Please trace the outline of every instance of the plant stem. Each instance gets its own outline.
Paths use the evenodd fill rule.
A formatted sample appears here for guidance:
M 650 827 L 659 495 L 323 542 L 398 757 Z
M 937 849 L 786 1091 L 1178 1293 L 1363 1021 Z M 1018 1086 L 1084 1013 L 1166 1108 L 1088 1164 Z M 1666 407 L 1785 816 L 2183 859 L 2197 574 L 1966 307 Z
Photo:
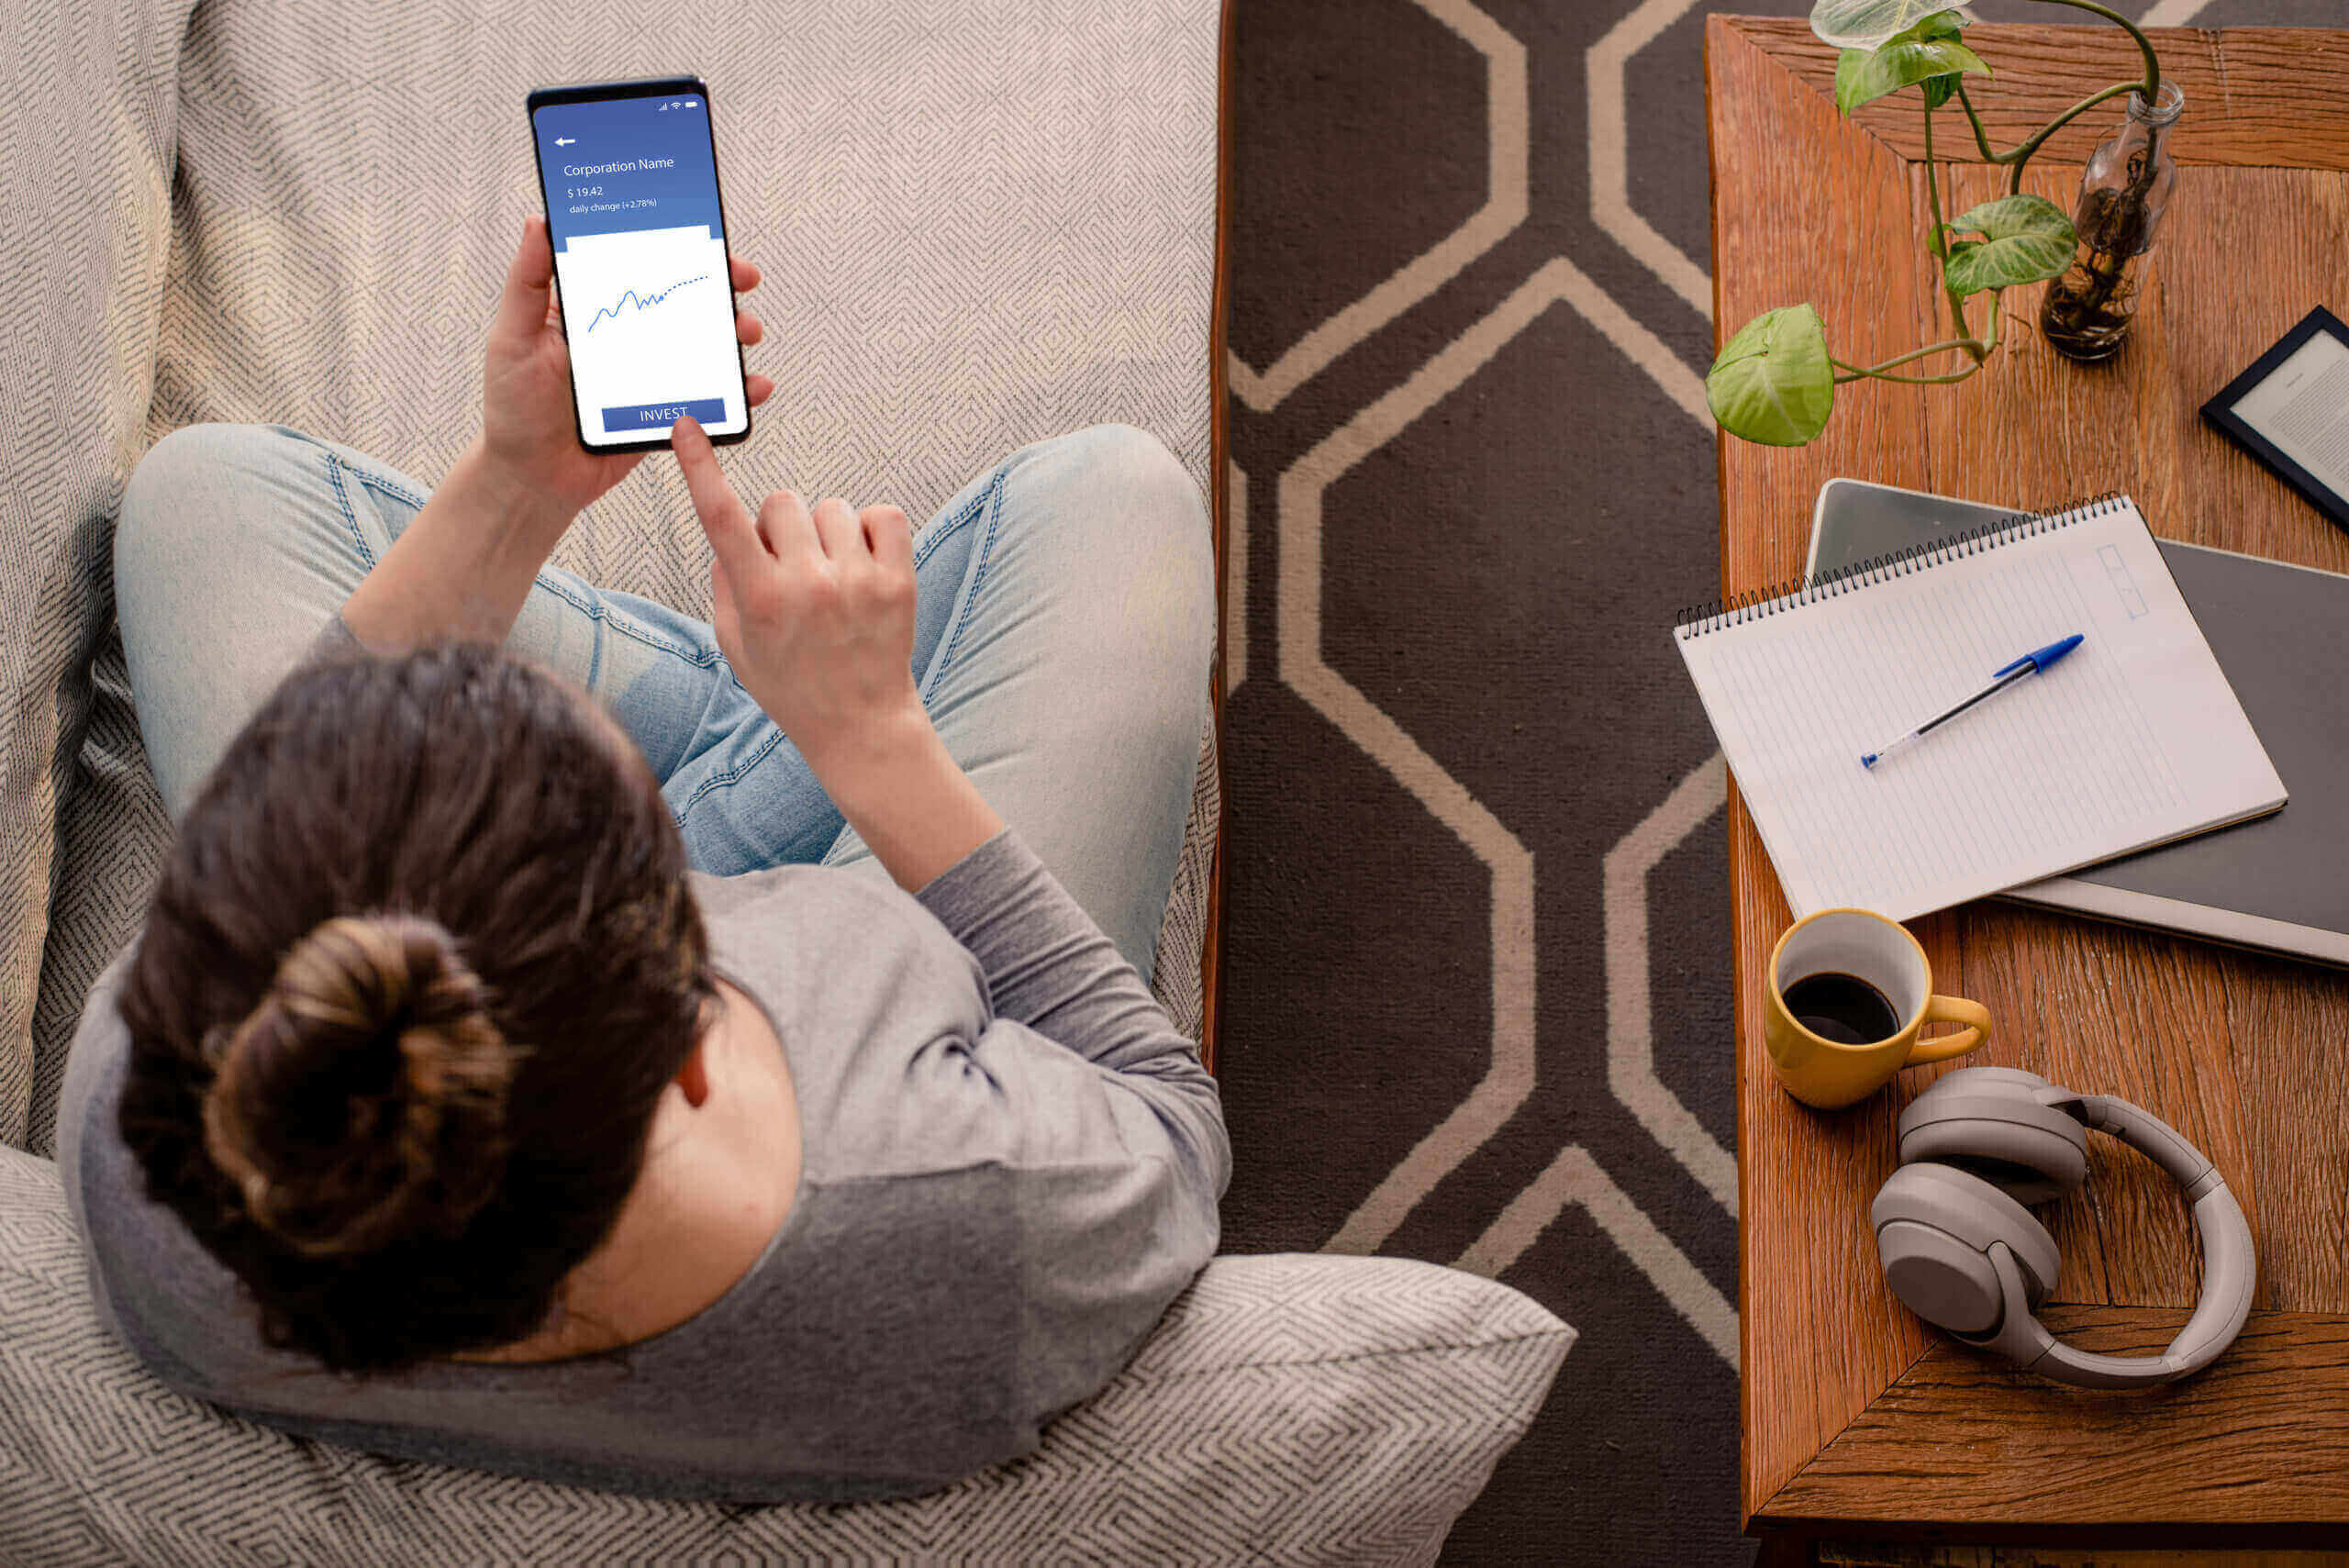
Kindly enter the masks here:
M 1915 350 L 1867 367 L 1854 366 L 1830 356 L 1830 365 L 1844 373 L 1832 378 L 1839 384 L 1864 378 L 1882 380 L 1905 384 L 1945 384 L 1965 379 L 1978 370 L 1998 344 L 2002 293 L 1992 292 L 1985 339 L 1960 339 Z M 1928 377 L 1885 374 L 1887 370 L 1936 353 L 1962 349 L 1974 356 L 1974 362 L 1959 372 Z
M 1908 376 L 1890 374 L 1851 367 L 1843 367 L 1851 373 L 1838 374 L 1833 379 L 1838 385 L 1865 377 L 1899 384 L 1926 385 L 1948 384 L 1962 381 L 1977 373 L 1983 367 L 1976 361 L 1957 372 L 1933 376 Z M 1841 363 L 1831 360 L 1831 363 Z
M 2159 61 L 2151 43 L 2137 25 L 2125 17 L 2093 0 L 2046 0 L 2046 3 L 2057 4 L 2091 12 L 2121 27 L 2137 44 L 2144 63 L 2142 89 L 2149 108 L 2156 102 L 2161 81 Z
M 2068 108 L 2025 140 L 2004 153 L 1995 152 L 1962 81 L 1955 84 L 1955 93 L 1972 126 L 1980 153 L 1987 163 L 2010 166 L 2009 194 L 2019 193 L 2023 165 L 2055 131 L 2089 108 L 2128 92 L 2142 92 L 2149 109 L 2157 100 L 2161 79 L 2159 61 L 2148 39 L 2132 20 L 2092 0 L 2046 0 L 2053 3 L 2091 12 L 2121 26 L 2139 47 L 2145 69 L 2142 82 L 2118 84 L 2097 93 Z
M 1943 226 L 1943 216 L 1939 194 L 1932 147 L 1932 107 L 1928 100 L 1925 105 L 1923 125 L 1924 160 L 1928 185 L 1929 202 L 1934 234 L 1939 235 Z
M 1993 150 L 1985 128 L 1965 90 L 1962 79 L 1955 85 L 1955 94 L 1969 120 L 1983 161 L 1993 165 L 2002 165 L 2014 160 L 2015 152 L 2000 153 Z
M 2027 161 L 2052 134 L 2088 109 L 2125 93 L 2143 92 L 2142 83 L 2122 83 L 2101 90 L 2066 109 L 2023 142 L 2002 153 L 1992 150 L 1984 126 L 1962 82 L 1956 85 L 1955 94 L 1968 117 L 1984 161 L 1996 165 L 2019 165 Z
M 1943 212 L 1938 187 L 1937 170 L 1932 143 L 1932 106 L 1928 98 L 1925 102 L 1923 127 L 1923 153 L 1933 235 L 1939 238 L 1944 228 Z M 1936 264 L 1957 332 L 1970 345 L 1973 339 L 1973 330 L 1965 317 L 1962 296 L 1947 283 L 1946 256 L 1936 256 Z M 1978 364 L 1986 355 L 1975 346 L 1966 349 Z
M 2084 112 L 2112 98 L 2142 91 L 2140 83 L 2123 83 L 2099 91 L 2069 108 L 2008 153 L 2002 161 L 2010 161 L 2009 195 L 2019 191 L 2024 165 L 2046 140 L 2056 131 Z
M 1954 339 L 1911 350 L 1866 367 L 1842 365 L 1842 361 L 1830 361 L 1859 374 L 1875 374 L 1937 353 L 1958 350 L 1970 350 L 1982 346 L 1974 339 Z

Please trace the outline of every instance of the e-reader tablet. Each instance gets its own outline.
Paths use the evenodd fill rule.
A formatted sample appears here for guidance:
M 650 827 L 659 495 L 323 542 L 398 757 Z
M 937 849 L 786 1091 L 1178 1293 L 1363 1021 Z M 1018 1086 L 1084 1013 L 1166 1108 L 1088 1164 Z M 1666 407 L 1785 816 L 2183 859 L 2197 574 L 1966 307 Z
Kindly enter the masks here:
M 2231 384 L 2203 406 L 2202 415 L 2338 524 L 2349 528 L 2349 328 L 2321 306 L 2315 308 Z

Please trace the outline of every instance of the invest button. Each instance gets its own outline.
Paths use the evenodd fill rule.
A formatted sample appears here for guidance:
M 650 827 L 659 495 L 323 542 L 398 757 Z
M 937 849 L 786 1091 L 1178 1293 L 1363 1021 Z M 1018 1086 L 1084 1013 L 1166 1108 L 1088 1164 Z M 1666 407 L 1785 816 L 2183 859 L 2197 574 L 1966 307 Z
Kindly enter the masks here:
M 681 417 L 689 416 L 705 426 L 725 421 L 725 403 L 722 397 L 633 406 L 607 406 L 602 410 L 602 423 L 607 433 L 640 428 L 666 429 Z

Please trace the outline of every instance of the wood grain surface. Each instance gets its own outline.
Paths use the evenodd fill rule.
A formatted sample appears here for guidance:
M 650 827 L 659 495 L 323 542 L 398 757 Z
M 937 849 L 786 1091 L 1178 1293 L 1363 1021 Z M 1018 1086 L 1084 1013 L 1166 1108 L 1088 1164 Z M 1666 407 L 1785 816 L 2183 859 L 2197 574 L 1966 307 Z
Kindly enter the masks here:
M 1929 1334 L 1885 1289 L 1865 1212 L 1891 1165 L 1893 1119 L 1935 1069 L 1842 1113 L 1811 1112 L 1778 1090 L 1761 1044 L 1759 973 L 1790 917 L 1749 817 L 1732 788 L 1730 815 L 1737 994 L 1745 1509 L 1749 1521 L 2088 1522 L 2155 1519 L 2349 1523 L 2349 1373 L 2337 1324 L 2349 1318 L 2349 1087 L 2335 1059 L 2349 1040 L 2349 975 L 2019 906 L 1983 902 L 1913 923 L 1942 991 L 1980 1000 L 1997 1026 L 1984 1060 L 2145 1103 L 2205 1149 L 2242 1199 L 2260 1247 L 2259 1315 L 2237 1349 L 2203 1376 L 2154 1396 L 2085 1394 L 2011 1373 Z M 2349 33 L 2167 30 L 2155 42 L 2188 92 L 2180 173 L 2131 345 L 2105 367 L 2076 367 L 2053 354 L 2035 333 L 2040 288 L 2009 290 L 2013 328 L 1987 371 L 1957 387 L 1843 386 L 1826 435 L 1803 450 L 1720 441 L 1723 590 L 1753 591 L 1798 576 L 1818 484 L 1840 474 L 2032 507 L 2113 488 L 2133 494 L 2158 535 L 2349 572 L 2349 538 L 2199 419 L 2199 406 L 2316 303 L 2349 304 Z M 1831 107 L 1832 55 L 1800 23 L 1712 17 L 1707 40 L 1718 341 L 1761 310 L 1809 298 L 1820 306 L 1836 357 L 1861 364 L 1951 334 L 1919 239 L 1928 221 L 1920 141 L 1882 115 L 1841 122 Z M 2183 1202 L 2150 1162 L 2099 1138 L 2087 1191 L 2043 1212 L 2065 1254 L 2057 1295 L 2095 1335 L 2158 1349 L 2193 1300 L 2199 1265 Z M 2001 75 L 1978 99 L 2001 145 L 2128 69 L 2103 29 L 1977 27 L 1968 38 Z M 2103 106 L 2032 162 L 2025 184 L 2069 207 L 2080 158 L 2120 120 Z M 1943 167 L 1945 211 L 2003 192 L 2004 172 L 1971 163 Z M 1936 116 L 1936 152 L 1974 156 L 1960 117 Z
M 2066 1388 L 2016 1375 L 1952 1342 L 1939 1342 L 1820 1452 L 1772 1501 L 1773 1511 L 1877 1524 L 1926 1519 L 1977 1525 L 2165 1525 L 2194 1520 L 2287 1525 L 2349 1516 L 2349 1426 L 2339 1418 L 2349 1393 L 2349 1315 L 2257 1313 L 2234 1350 L 2196 1378 L 2128 1396 Z M 2115 1354 L 2157 1353 L 2184 1321 L 2185 1312 L 2069 1305 L 2044 1309 L 2049 1328 L 2091 1349 Z M 2262 1484 L 2278 1472 L 2294 1479 L 2288 1489 Z
M 1924 1350 L 1924 1334 L 1876 1284 L 1873 1238 L 1846 1220 L 1891 1130 L 1882 1096 L 1837 1118 L 1815 1118 L 1776 1090 L 1765 1066 L 1758 1075 L 1742 1070 L 1739 1093 L 1741 1310 L 1745 1512 L 1755 1512 Z M 1921 271 L 1898 259 L 1914 248 L 1905 158 L 1841 122 L 1830 101 L 1738 36 L 1731 18 L 1709 18 L 1707 58 L 1714 199 L 1715 321 L 1720 337 L 1762 309 L 1812 297 L 1834 316 L 1838 354 L 1865 361 L 1913 346 L 1913 323 L 1930 306 Z M 1723 587 L 1730 592 L 1755 589 L 1798 573 L 1807 541 L 1810 497 L 1828 476 L 1851 473 L 1923 489 L 1928 477 L 1915 410 L 1894 399 L 1846 400 L 1820 439 L 1806 448 L 1766 448 L 1723 440 L 1720 471 Z M 1730 795 L 1733 925 L 1740 959 L 1735 1010 L 1740 1042 L 1761 1041 L 1761 995 L 1746 980 L 1790 916 L 1735 788 Z M 1802 223 L 1793 217 L 1832 199 L 1833 221 Z M 1836 306 L 1865 289 L 1877 293 L 1875 308 Z
M 2173 156 L 2180 162 L 2349 171 L 2349 33 L 2317 28 L 2149 29 L 2165 78 L 2180 84 L 2187 111 L 2173 139 Z M 2116 26 L 2031 26 L 1969 28 L 1966 40 L 1994 71 L 1988 81 L 1969 76 L 1966 89 L 1997 150 L 2012 147 L 2075 103 L 2112 83 L 2142 77 L 2142 59 L 2133 42 Z M 1801 18 L 1730 17 L 1739 34 L 1831 101 L 1836 55 L 1819 43 Z M 1852 120 L 1913 161 L 1924 155 L 1918 95 L 1909 92 L 1862 108 Z M 2039 156 L 2076 168 L 2119 122 L 2122 99 L 2086 112 L 2051 139 Z M 1975 141 L 1962 112 L 1954 103 L 1934 123 L 1937 157 L 1975 157 Z
M 2231 1551 L 2218 1558 L 2205 1551 L 2152 1549 L 2121 1550 L 2040 1545 L 1954 1545 L 1943 1543 L 1861 1543 L 1824 1542 L 1800 1558 L 1801 1568 L 2349 1568 L 2349 1551 L 2289 1550 Z

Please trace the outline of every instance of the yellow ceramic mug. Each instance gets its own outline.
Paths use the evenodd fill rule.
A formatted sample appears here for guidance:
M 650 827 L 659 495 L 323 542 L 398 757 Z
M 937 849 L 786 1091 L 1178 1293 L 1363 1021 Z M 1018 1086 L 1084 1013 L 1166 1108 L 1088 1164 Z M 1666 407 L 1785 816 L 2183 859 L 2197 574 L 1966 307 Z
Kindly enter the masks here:
M 1827 1109 L 1849 1105 L 1875 1092 L 1902 1068 L 1963 1055 L 1987 1042 L 1990 1028 L 1987 1011 L 1973 1000 L 1932 995 L 1930 965 L 1922 948 L 1904 927 L 1880 915 L 1855 908 L 1820 910 L 1790 927 L 1775 948 L 1765 977 L 1765 1040 L 1773 1065 L 1788 1093 L 1809 1104 Z M 1786 996 L 1800 982 L 1831 974 L 1856 977 L 1889 1004 L 1890 1032 L 1861 1044 L 1830 1038 L 1798 1019 Z M 1967 1026 L 1954 1033 L 1922 1041 L 1920 1032 L 1931 1022 Z M 1804 987 L 1806 999 L 1820 987 Z

